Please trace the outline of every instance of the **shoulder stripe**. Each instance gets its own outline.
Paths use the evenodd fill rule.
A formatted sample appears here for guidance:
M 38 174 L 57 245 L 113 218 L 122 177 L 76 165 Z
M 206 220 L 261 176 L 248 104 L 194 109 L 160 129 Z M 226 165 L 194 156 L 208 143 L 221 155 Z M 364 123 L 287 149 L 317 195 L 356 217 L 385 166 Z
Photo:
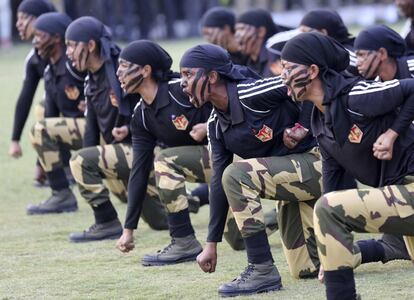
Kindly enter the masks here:
M 399 80 L 395 79 L 393 80 L 387 81 L 381 82 L 383 81 L 368 81 L 370 82 L 364 81 L 359 81 L 352 89 L 352 91 L 357 90 L 367 90 L 373 88 L 381 87 L 391 85 L 397 81 Z
M 178 101 L 171 92 L 172 91 L 168 91 L 168 92 L 170 96 L 175 102 L 181 106 L 188 108 L 191 108 L 192 106 L 191 104 L 187 105 L 184 104 Z
M 249 94 L 246 94 L 239 96 L 240 101 L 242 99 L 243 99 L 254 96 L 260 94 L 265 93 L 271 90 L 277 89 L 284 86 L 284 84 L 281 84 L 277 85 L 272 85 L 271 87 L 257 91 L 253 92 Z
M 254 90 L 257 90 L 274 84 L 275 85 L 282 83 L 282 80 L 277 80 L 279 81 L 272 81 L 255 86 L 245 89 L 241 89 L 237 92 L 240 94 L 242 94 L 250 92 Z
M 265 111 L 257 110 L 253 109 L 241 101 L 240 102 L 242 105 L 243 106 L 248 109 L 254 112 L 261 113 L 267 113 L 271 111 L 270 109 Z
M 372 88 L 368 88 L 368 87 L 361 89 L 355 89 L 353 88 L 349 94 L 350 95 L 356 95 L 367 94 L 385 90 L 390 89 L 399 85 L 400 85 L 400 82 L 397 80 L 392 80 L 390 84 L 381 86 L 377 86 Z
M 69 63 L 69 61 L 66 61 L 66 68 L 74 78 L 80 81 L 84 82 L 85 80 L 85 79 L 74 72 Z
M 181 82 L 181 78 L 176 78 L 178 79 L 175 79 L 168 81 L 168 84 L 174 84 L 178 82 Z
M 244 84 L 240 83 L 242 84 L 237 84 L 237 87 L 241 87 L 252 86 L 262 82 L 273 81 L 275 81 L 280 80 L 280 76 L 276 76 L 274 77 L 269 77 L 262 79 L 257 80 L 253 82 Z

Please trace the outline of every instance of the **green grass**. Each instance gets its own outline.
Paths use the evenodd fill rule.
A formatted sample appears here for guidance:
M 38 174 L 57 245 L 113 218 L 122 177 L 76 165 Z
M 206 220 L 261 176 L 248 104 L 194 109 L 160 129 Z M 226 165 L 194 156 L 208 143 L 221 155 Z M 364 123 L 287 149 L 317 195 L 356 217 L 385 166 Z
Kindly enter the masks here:
M 93 222 L 92 211 L 79 196 L 80 211 L 76 213 L 45 216 L 27 216 L 24 211 L 28 203 L 36 203 L 46 198 L 50 192 L 46 189 L 36 189 L 31 186 L 35 159 L 35 154 L 28 141 L 28 128 L 33 122 L 32 115 L 22 139 L 24 155 L 20 160 L 10 159 L 7 154 L 15 103 L 21 84 L 24 57 L 29 50 L 29 46 L 19 46 L 7 51 L 0 51 L 0 118 L 2 125 L 0 129 L 1 142 L 0 157 L 0 299 L 175 299 L 206 299 L 217 298 L 217 289 L 220 284 L 231 280 L 243 270 L 246 264 L 246 253 L 232 251 L 226 243 L 219 244 L 219 263 L 215 274 L 203 274 L 194 262 L 174 266 L 145 268 L 140 265 L 140 258 L 146 253 L 157 250 L 170 241 L 167 232 L 157 232 L 150 229 L 145 223 L 141 222 L 136 236 L 136 248 L 131 254 L 121 254 L 115 247 L 115 241 L 111 241 L 83 244 L 72 244 L 67 241 L 69 233 L 87 228 Z M 356 272 L 357 287 L 363 299 L 413 299 L 414 289 L 412 281 L 414 277 L 414 270 L 411 262 L 394 262 L 386 265 L 376 264 L 360 267 Z M 324 288 L 315 280 L 295 280 L 289 275 L 283 254 L 279 237 L 277 233 L 270 238 L 273 256 L 283 278 L 284 288 L 281 292 L 249 298 L 258 299 L 324 299 Z M 198 238 L 202 241 L 206 239 L 208 219 L 208 207 L 203 207 L 197 215 L 191 215 Z M 185 49 L 197 41 L 171 42 L 163 44 L 173 57 L 177 67 L 177 61 Z M 113 200 L 122 221 L 125 215 L 126 206 Z M 39 89 L 36 104 L 41 97 L 42 91 Z

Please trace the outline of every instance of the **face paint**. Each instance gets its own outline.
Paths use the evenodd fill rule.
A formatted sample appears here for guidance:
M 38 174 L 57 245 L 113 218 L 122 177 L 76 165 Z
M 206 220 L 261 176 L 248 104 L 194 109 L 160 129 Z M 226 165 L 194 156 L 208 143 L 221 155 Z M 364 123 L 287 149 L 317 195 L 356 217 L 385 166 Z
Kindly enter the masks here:
M 35 16 L 26 14 L 27 13 L 18 12 L 17 16 L 16 27 L 19 33 L 21 40 L 27 40 L 31 39 L 34 33 L 33 26 L 33 21 L 36 19 Z
M 136 91 L 142 83 L 144 79 L 143 74 L 136 75 L 137 73 L 142 67 L 136 64 L 134 64 L 124 60 L 120 60 L 120 62 L 117 73 L 118 78 L 121 83 L 121 86 L 126 93 L 132 93 L 136 92 Z
M 374 79 L 377 75 L 378 77 L 378 71 L 380 66 L 381 60 L 380 56 L 378 52 L 373 50 L 365 50 L 366 52 L 361 51 L 357 51 L 357 67 L 360 74 L 366 79 Z
M 203 100 L 197 97 L 197 93 L 196 91 L 198 84 L 199 80 L 200 80 L 204 73 L 204 70 L 199 68 L 194 79 L 193 84 L 192 82 L 191 93 L 193 98 L 192 101 L 194 106 L 198 108 L 199 107 L 201 107 L 202 103 L 200 100 Z M 200 91 L 200 98 L 202 96 Z
M 48 33 L 36 30 L 33 42 L 34 47 L 38 50 L 38 53 L 42 59 L 49 59 L 54 49 L 55 44 L 52 36 Z
M 250 55 L 255 52 L 254 51 L 258 45 L 257 41 L 258 37 L 257 32 L 257 28 L 253 26 L 241 23 L 236 25 L 236 31 L 235 36 L 241 47 L 241 52 L 246 55 Z
M 87 63 L 89 56 L 89 52 L 86 43 L 82 42 L 67 41 L 66 43 L 67 47 L 66 49 L 66 53 L 68 57 L 72 62 L 72 66 L 76 68 L 78 71 L 83 72 L 87 70 Z
M 290 93 L 290 95 L 294 101 L 299 101 L 300 98 L 305 94 L 307 90 L 307 86 L 311 83 L 310 75 L 307 67 L 303 65 L 294 64 L 288 68 L 285 65 L 281 77 L 286 86 L 288 86 Z

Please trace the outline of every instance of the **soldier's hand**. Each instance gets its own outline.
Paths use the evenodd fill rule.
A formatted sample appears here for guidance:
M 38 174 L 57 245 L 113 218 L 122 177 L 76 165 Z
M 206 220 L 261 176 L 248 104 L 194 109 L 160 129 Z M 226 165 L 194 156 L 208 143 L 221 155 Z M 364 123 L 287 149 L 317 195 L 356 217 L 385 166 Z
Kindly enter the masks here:
M 85 100 L 81 100 L 78 105 L 79 112 L 80 110 L 83 114 L 86 110 L 86 102 Z
M 133 234 L 133 230 L 124 228 L 122 236 L 119 239 L 116 244 L 116 247 L 122 252 L 127 253 L 132 250 L 134 249 L 135 245 L 134 246 Z
M 122 141 L 129 133 L 129 131 L 128 126 L 125 125 L 121 127 L 117 127 L 113 128 L 112 133 L 112 134 L 117 142 Z
M 12 141 L 9 148 L 9 155 L 13 157 L 14 158 L 18 158 L 22 156 L 23 155 L 21 146 L 20 145 L 19 141 Z
M 380 160 L 391 160 L 393 155 L 393 147 L 394 143 L 398 136 L 398 133 L 391 129 L 388 129 L 387 131 L 379 136 L 373 146 L 373 156 Z
M 207 123 L 200 123 L 193 126 L 192 129 L 189 134 L 195 141 L 200 142 L 207 136 Z
M 202 252 L 197 256 L 197 262 L 202 270 L 205 272 L 211 273 L 215 272 L 215 270 L 217 262 L 217 243 L 208 242 L 206 246 Z
M 283 135 L 283 141 L 285 145 L 288 149 L 292 149 L 296 147 L 306 136 L 308 134 L 309 130 L 305 128 L 298 123 L 296 123 L 294 127 L 285 129 Z
M 318 275 L 318 279 L 321 284 L 324 284 L 324 270 L 322 266 L 321 264 Z

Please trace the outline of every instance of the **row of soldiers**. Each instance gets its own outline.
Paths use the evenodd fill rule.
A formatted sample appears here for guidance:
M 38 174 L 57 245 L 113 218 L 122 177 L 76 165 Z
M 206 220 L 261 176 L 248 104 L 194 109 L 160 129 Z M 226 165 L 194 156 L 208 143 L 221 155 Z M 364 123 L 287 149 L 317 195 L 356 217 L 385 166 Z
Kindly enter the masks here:
M 36 122 L 29 133 L 53 194 L 43 203 L 27 206 L 28 215 L 77 211 L 77 201 L 69 186 L 71 181 L 64 167 L 68 165 L 81 194 L 91 206 L 96 221 L 89 229 L 69 235 L 72 242 L 85 242 L 118 238 L 117 246 L 120 251 L 129 253 L 134 247 L 133 233 L 141 216 L 155 230 L 169 229 L 171 243 L 158 252 L 145 255 L 141 263 L 146 266 L 167 265 L 196 260 L 203 272 L 214 272 L 217 264 L 217 244 L 224 237 L 234 250 L 246 249 L 248 266 L 236 279 L 219 287 L 219 295 L 234 296 L 273 291 L 282 289 L 282 281 L 271 254 L 268 237 L 278 227 L 290 273 L 296 278 L 319 278 L 325 282 L 327 299 L 357 299 L 352 269 L 363 263 L 401 259 L 410 260 L 413 256 L 414 189 L 412 155 L 414 151 L 414 82 L 410 79 L 414 73 L 414 60 L 402 36 L 383 25 L 366 28 L 354 40 L 336 11 L 314 10 L 305 15 L 298 29 L 289 29 L 274 23 L 268 11 L 253 9 L 237 17 L 225 8 L 213 8 L 203 17 L 203 36 L 211 43 L 194 46 L 181 55 L 179 75 L 171 70 L 172 58 L 159 44 L 146 40 L 134 41 L 121 50 L 113 41 L 106 26 L 94 17 L 82 17 L 73 21 L 66 15 L 54 11 L 46 0 L 26 0 L 19 6 L 17 26 L 22 39 L 33 39 L 34 48 L 27 60 L 24 88 L 17 104 L 11 154 L 16 157 L 21 155 L 19 140 L 39 78 L 45 79 L 44 118 Z M 196 237 L 189 214 L 208 202 L 210 207 L 207 243 L 203 249 Z M 109 197 L 110 191 L 128 206 L 123 227 Z M 382 239 L 353 241 L 352 231 L 384 232 Z M 275 215 L 263 213 L 261 199 L 277 200 L 277 224 Z M 196 182 L 201 185 L 188 195 L 185 182 Z M 357 181 L 368 187 L 357 189 Z

